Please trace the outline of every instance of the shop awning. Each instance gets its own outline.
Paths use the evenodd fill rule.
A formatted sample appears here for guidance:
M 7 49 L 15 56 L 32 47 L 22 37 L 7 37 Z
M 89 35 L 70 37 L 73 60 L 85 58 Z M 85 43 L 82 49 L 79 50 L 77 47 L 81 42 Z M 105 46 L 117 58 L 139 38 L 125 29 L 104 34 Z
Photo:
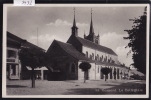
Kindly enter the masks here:
M 42 68 L 36 68 L 33 70 L 49 70 L 45 67 L 40 67 Z M 27 66 L 25 67 L 29 70 L 32 70 L 31 67 Z

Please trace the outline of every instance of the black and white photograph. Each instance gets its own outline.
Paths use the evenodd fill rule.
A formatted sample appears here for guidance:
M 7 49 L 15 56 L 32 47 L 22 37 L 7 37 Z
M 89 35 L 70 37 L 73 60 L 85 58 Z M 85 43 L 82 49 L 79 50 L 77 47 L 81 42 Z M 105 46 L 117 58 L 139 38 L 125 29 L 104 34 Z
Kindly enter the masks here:
M 3 32 L 3 56 L 2 91 L 2 96 L 7 98 L 12 97 L 33 97 L 37 98 L 41 97 L 48 98 L 68 97 L 73 98 L 116 98 L 149 98 L 149 27 L 150 9 L 148 4 L 36 4 L 35 6 L 29 7 L 14 6 L 11 4 L 5 4 L 3 12 L 3 21 L 4 25 Z

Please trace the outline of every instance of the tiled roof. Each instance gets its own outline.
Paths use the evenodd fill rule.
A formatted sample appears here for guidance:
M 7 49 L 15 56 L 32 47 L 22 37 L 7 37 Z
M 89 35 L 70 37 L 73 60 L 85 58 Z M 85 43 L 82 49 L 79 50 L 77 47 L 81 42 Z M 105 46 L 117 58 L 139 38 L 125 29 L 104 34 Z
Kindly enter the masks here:
M 106 62 L 98 61 L 93 61 L 97 64 L 95 65 L 99 65 L 112 66 L 120 67 L 127 68 L 120 65 L 113 63 Z
M 22 44 L 22 46 L 31 48 L 43 51 L 45 51 L 45 50 L 31 43 L 27 41 L 26 42 Z
M 25 47 L 34 48 L 38 50 L 40 50 L 45 51 L 45 50 L 31 43 L 26 40 L 19 37 L 9 32 L 7 32 L 7 39 L 8 41 L 16 43 L 21 44 L 21 46 Z
M 67 43 L 59 42 L 61 41 L 54 40 L 54 42 L 55 42 L 67 53 L 73 57 L 79 60 L 84 61 L 92 62 L 92 61 L 84 56 L 84 54 L 82 54 L 74 48 L 71 44 Z
M 89 47 L 100 51 L 103 52 L 114 55 L 118 56 L 117 55 L 112 49 L 111 49 L 101 45 L 99 45 L 88 40 L 84 39 L 80 37 L 76 37 L 79 42 L 83 45 Z

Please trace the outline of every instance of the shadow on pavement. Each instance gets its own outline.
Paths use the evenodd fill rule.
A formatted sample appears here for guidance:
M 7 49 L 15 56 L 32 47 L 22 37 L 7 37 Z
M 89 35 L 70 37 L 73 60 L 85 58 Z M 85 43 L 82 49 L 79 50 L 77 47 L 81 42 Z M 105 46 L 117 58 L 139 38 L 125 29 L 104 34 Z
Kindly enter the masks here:
M 10 88 L 24 88 L 28 86 L 15 85 L 8 85 L 5 87 Z

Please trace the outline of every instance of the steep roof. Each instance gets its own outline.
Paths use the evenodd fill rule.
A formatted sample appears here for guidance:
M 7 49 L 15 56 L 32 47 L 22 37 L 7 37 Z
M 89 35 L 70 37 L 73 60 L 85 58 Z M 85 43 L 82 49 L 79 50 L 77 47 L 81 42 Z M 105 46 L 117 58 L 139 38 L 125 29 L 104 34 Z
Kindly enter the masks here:
M 22 46 L 31 48 L 38 49 L 38 50 L 45 51 L 45 50 L 31 43 L 27 41 L 26 42 L 22 44 Z
M 16 43 L 21 44 L 21 46 L 26 47 L 38 49 L 38 50 L 45 51 L 45 50 L 31 43 L 26 40 L 19 37 L 9 32 L 7 32 L 7 41 L 8 41 Z
M 67 43 L 59 42 L 61 41 L 54 40 L 54 42 L 55 42 L 67 53 L 73 57 L 79 60 L 88 61 L 88 62 L 92 62 L 92 61 L 84 56 L 84 54 L 82 54 L 74 48 L 71 44 Z
M 76 37 L 79 42 L 83 45 L 89 47 L 100 51 L 103 52 L 114 55 L 118 56 L 117 55 L 112 49 L 111 49 L 101 45 L 99 45 L 88 40 L 84 39 L 80 37 Z

